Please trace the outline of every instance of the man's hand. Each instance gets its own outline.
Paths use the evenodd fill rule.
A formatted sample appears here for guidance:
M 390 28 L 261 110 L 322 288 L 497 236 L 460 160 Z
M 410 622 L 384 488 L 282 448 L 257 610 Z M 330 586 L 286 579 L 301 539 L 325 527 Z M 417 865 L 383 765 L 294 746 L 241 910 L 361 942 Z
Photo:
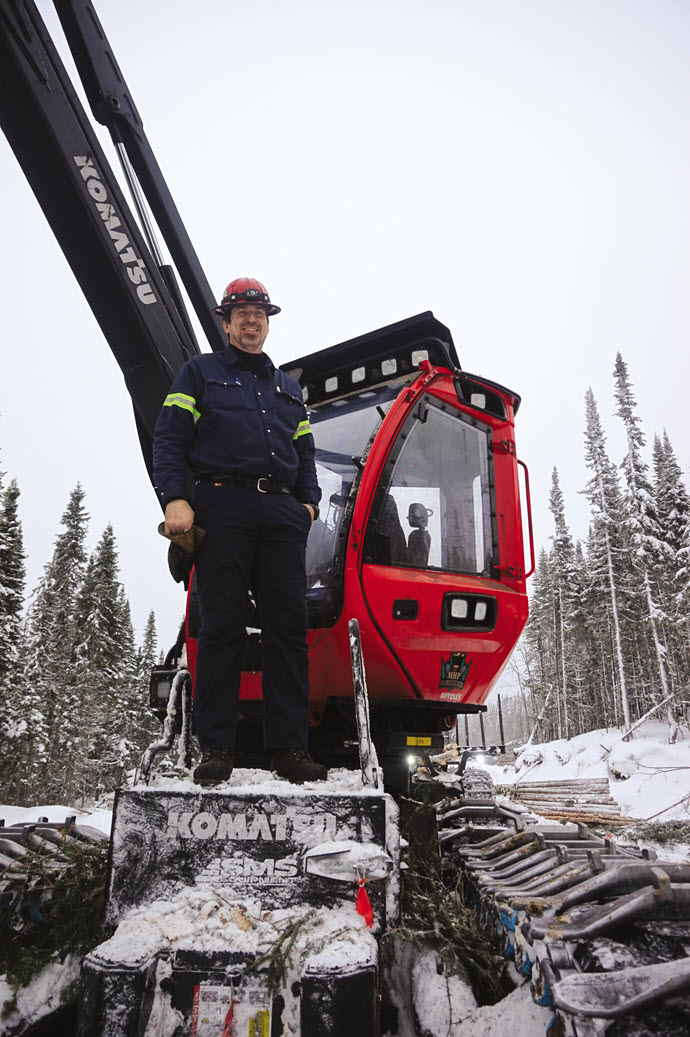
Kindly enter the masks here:
M 313 507 L 309 504 L 305 503 L 302 505 L 306 508 L 310 515 L 312 524 L 313 524 L 315 515 L 315 513 Z
M 185 532 L 191 528 L 194 522 L 195 513 L 187 501 L 182 499 L 172 500 L 166 507 L 165 514 L 165 533 L 174 535 Z

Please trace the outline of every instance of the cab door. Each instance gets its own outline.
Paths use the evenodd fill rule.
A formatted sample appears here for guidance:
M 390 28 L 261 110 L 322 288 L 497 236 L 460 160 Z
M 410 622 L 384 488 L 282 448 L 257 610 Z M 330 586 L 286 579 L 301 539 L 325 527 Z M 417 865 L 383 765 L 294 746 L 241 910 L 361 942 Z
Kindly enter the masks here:
M 418 698 L 454 702 L 483 699 L 513 646 L 502 651 L 500 618 L 510 613 L 510 606 L 498 608 L 505 589 L 500 583 L 491 426 L 444 399 L 427 393 L 416 403 L 400 429 L 381 472 L 367 526 L 360 575 L 362 589 L 370 615 L 404 669 Z

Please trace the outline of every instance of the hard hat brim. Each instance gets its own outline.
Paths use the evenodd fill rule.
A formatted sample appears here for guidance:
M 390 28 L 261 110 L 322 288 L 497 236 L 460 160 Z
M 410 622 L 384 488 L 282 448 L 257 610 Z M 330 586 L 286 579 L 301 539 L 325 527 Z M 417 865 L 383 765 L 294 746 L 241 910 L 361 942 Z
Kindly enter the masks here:
M 281 307 L 274 304 L 256 303 L 247 303 L 243 301 L 228 304 L 225 306 L 221 305 L 213 308 L 213 312 L 223 317 L 235 306 L 239 306 L 251 304 L 260 306 L 266 310 L 267 316 L 273 316 L 281 312 Z

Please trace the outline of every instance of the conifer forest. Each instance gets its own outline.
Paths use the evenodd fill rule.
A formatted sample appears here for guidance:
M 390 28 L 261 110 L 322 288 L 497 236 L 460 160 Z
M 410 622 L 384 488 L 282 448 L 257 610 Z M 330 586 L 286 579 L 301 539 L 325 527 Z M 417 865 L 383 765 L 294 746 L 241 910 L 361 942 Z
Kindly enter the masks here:
M 554 523 L 548 545 L 541 548 L 531 586 L 530 619 L 511 664 L 518 694 L 501 698 L 506 740 L 546 742 L 609 726 L 630 728 L 648 715 L 667 719 L 671 743 L 690 706 L 690 496 L 681 466 L 665 431 L 655 432 L 649 444 L 638 415 L 633 386 L 623 357 L 617 354 L 613 374 L 615 410 L 625 432 L 626 453 L 622 459 L 610 457 L 597 401 L 590 388 L 584 399 L 584 459 L 589 478 L 582 490 L 590 506 L 589 530 L 583 543 L 570 532 L 558 470 L 554 467 L 550 487 L 536 487 L 537 493 L 547 494 Z M 0 472 L 0 783 L 6 801 L 19 804 L 96 802 L 123 782 L 160 726 L 147 709 L 150 668 L 159 660 L 154 613 L 149 614 L 141 645 L 135 643 L 127 596 L 121 583 L 114 530 L 107 526 L 90 557 L 85 548 L 89 523 L 83 488 L 78 485 L 69 496 L 53 549 L 36 588 L 27 588 L 17 482 Z M 498 741 L 495 698 L 489 699 L 487 742 Z M 471 741 L 479 739 L 471 723 Z
M 626 363 L 619 352 L 613 370 L 615 410 L 625 432 L 626 453 L 619 462 L 609 456 L 598 404 L 590 388 L 585 394 L 584 455 L 589 478 L 583 490 L 591 509 L 586 541 L 575 541 L 570 531 L 557 469 L 553 470 L 548 502 L 554 523 L 550 547 L 541 549 L 531 587 L 530 617 L 514 664 L 523 702 L 522 727 L 533 741 L 544 742 L 610 726 L 630 728 L 648 714 L 668 721 L 670 742 L 676 741 L 678 720 L 684 717 L 690 705 L 690 500 L 684 474 L 666 432 L 654 433 L 649 464 L 647 439 L 636 409 L 636 399 Z
M 93 803 L 120 785 L 159 726 L 147 709 L 150 668 L 157 662 L 155 615 L 150 612 L 140 647 L 135 644 L 129 602 L 119 578 L 118 552 L 113 528 L 108 525 L 88 558 L 85 545 L 89 518 L 80 484 L 71 492 L 54 544 L 54 551 L 35 590 L 25 595 L 25 556 L 18 504 L 21 493 L 16 482 L 3 480 L 0 498 L 0 785 L 5 802 L 29 805 L 33 803 Z

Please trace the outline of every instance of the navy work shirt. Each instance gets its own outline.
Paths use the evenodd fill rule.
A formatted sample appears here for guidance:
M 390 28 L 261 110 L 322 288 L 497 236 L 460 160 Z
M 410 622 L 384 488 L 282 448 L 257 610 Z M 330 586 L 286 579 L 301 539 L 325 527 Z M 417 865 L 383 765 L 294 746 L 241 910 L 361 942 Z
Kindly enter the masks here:
M 165 401 L 156 426 L 154 441 L 154 482 L 164 505 L 173 498 L 187 498 L 185 468 L 188 464 L 195 478 L 216 474 L 266 477 L 290 487 L 295 497 L 302 503 L 318 503 L 322 495 L 316 477 L 313 439 L 299 383 L 274 366 L 266 354 L 259 354 L 264 362 L 250 371 L 229 345 L 223 352 L 204 353 L 191 358 L 179 372 Z

